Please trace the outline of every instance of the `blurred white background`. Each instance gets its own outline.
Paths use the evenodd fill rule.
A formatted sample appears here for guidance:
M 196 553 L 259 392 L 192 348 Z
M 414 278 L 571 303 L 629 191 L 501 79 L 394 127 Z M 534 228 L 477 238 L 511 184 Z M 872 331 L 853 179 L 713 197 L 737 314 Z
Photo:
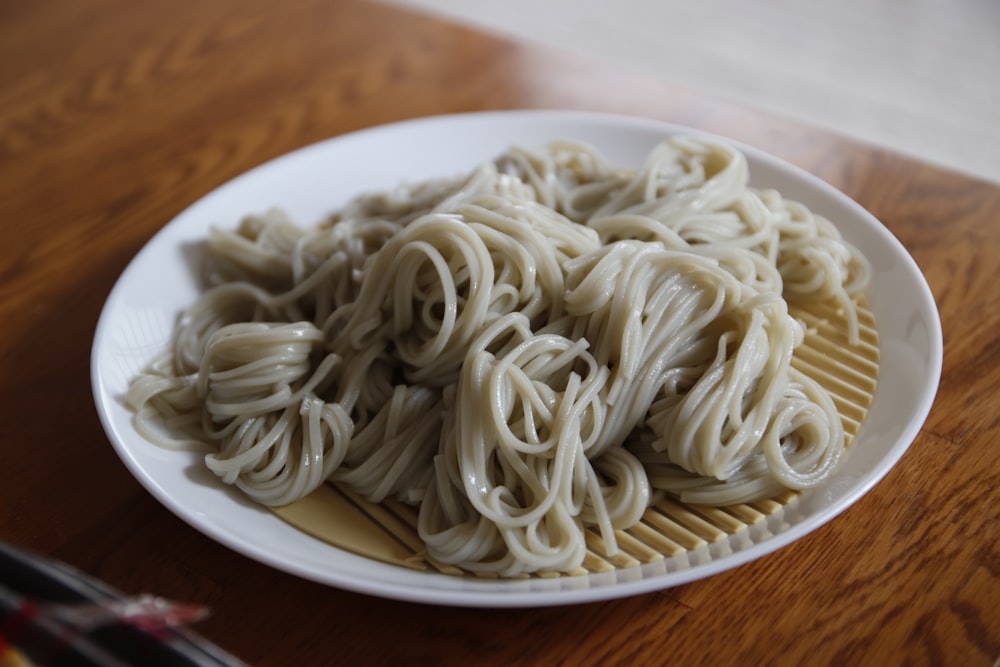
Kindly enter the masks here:
M 995 182 L 1000 182 L 1000 0 L 701 0 L 399 0 L 391 1 L 499 33 L 583 53 L 655 75 L 670 83 L 830 129 Z

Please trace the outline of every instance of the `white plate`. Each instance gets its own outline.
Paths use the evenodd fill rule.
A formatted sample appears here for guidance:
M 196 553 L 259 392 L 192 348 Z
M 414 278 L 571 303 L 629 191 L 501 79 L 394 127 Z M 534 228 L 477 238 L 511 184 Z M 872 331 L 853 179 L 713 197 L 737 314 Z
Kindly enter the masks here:
M 220 484 L 195 455 L 163 451 L 136 434 L 121 400 L 129 379 L 167 344 L 176 314 L 197 297 L 196 249 L 211 225 L 234 226 L 242 215 L 281 205 L 301 224 L 313 224 L 358 192 L 389 189 L 401 182 L 461 174 L 514 144 L 537 148 L 558 137 L 589 141 L 620 166 L 638 165 L 653 145 L 672 133 L 692 131 L 650 120 L 578 112 L 522 111 L 468 114 L 420 119 L 362 131 L 308 146 L 255 168 L 205 196 L 164 227 L 131 262 L 109 296 L 97 327 L 92 353 L 92 379 L 97 408 L 112 443 L 129 470 L 164 505 L 200 531 L 240 553 L 277 568 L 322 583 L 379 596 L 441 604 L 477 606 L 535 606 L 584 602 L 632 595 L 682 584 L 744 564 L 797 540 L 845 510 L 885 476 L 915 439 L 936 394 L 942 359 L 941 327 L 933 297 L 917 265 L 893 235 L 859 205 L 813 176 L 750 147 L 742 146 L 750 162 L 752 185 L 775 188 L 828 217 L 872 260 L 874 276 L 869 295 L 881 338 L 881 374 L 873 405 L 843 469 L 827 485 L 804 494 L 795 511 L 787 513 L 781 525 L 762 525 L 751 534 L 699 554 L 607 574 L 512 581 L 483 581 L 414 571 L 360 557 L 328 545 L 301 532 Z

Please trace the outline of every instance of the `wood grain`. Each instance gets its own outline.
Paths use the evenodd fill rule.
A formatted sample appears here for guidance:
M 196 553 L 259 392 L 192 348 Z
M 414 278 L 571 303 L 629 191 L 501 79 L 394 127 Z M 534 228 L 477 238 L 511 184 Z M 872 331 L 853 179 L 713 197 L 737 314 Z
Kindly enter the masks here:
M 872 664 L 992 665 L 1000 655 L 1000 447 L 996 446 L 1000 376 L 1000 188 L 820 130 L 709 98 L 584 58 L 502 39 L 363 0 L 211 0 L 195 3 L 105 1 L 8 0 L 0 5 L 0 323 L 2 414 L 7 427 L 0 466 L 0 540 L 79 566 L 125 592 L 147 591 L 209 605 L 214 613 L 195 629 L 251 664 L 621 664 Z M 946 348 L 940 392 L 927 423 L 903 460 L 865 497 L 829 525 L 771 556 L 707 580 L 625 600 L 552 609 L 456 610 L 377 599 L 315 585 L 250 561 L 194 531 L 153 500 L 118 462 L 98 422 L 89 390 L 89 349 L 100 308 L 115 279 L 141 245 L 185 207 L 226 180 L 271 157 L 320 139 L 372 125 L 424 115 L 474 110 L 551 107 L 618 112 L 693 125 L 759 146 L 823 177 L 871 210 L 906 245 L 928 277 L 943 318 Z

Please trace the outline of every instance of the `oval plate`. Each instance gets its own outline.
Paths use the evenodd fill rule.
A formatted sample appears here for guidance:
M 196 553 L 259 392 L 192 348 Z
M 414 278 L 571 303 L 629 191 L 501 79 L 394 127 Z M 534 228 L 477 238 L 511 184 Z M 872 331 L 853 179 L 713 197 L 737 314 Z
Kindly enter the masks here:
M 834 221 L 844 236 L 871 259 L 874 275 L 867 298 L 877 321 L 880 341 L 880 377 L 872 405 L 843 468 L 822 487 L 803 493 L 793 511 L 759 535 L 679 566 L 672 560 L 604 573 L 548 579 L 488 580 L 417 571 L 358 556 L 308 536 L 224 485 L 205 468 L 197 454 L 161 450 L 136 434 L 122 399 L 130 378 L 167 346 L 177 314 L 198 296 L 198 250 L 210 226 L 234 227 L 242 216 L 279 205 L 300 225 L 315 224 L 358 193 L 390 189 L 401 183 L 462 174 L 515 144 L 535 149 L 562 137 L 588 142 L 604 153 L 612 164 L 636 167 L 656 143 L 675 133 L 704 133 L 651 120 L 583 112 L 513 111 L 431 117 L 364 130 L 311 145 L 263 164 L 211 192 L 162 228 L 130 263 L 108 297 L 97 327 L 92 352 L 92 381 L 97 409 L 114 448 L 133 475 L 166 507 L 209 537 L 255 560 L 317 582 L 378 596 L 439 604 L 485 607 L 533 606 L 578 603 L 633 595 L 683 584 L 744 564 L 790 544 L 837 516 L 881 480 L 910 446 L 927 416 L 937 390 L 942 360 L 941 325 L 933 297 L 920 269 L 897 239 L 862 207 L 812 175 L 753 148 L 731 142 L 747 154 L 753 186 L 774 188 Z

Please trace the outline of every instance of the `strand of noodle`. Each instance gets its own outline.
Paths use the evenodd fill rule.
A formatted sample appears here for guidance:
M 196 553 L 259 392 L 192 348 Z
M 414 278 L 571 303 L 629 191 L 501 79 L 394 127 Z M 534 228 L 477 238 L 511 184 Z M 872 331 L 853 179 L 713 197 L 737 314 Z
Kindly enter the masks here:
M 842 423 L 831 398 L 818 384 L 795 369 L 790 369 L 790 376 L 800 394 L 799 400 L 790 401 L 791 405 L 777 413 L 768 432 L 763 435 L 762 448 L 770 468 L 778 480 L 788 488 L 799 489 L 812 487 L 828 477 L 836 467 L 842 455 L 840 443 L 843 439 Z M 797 446 L 789 450 L 781 446 L 792 432 L 799 434 Z
M 398 386 L 391 398 L 372 421 L 352 439 L 349 453 L 342 466 L 330 474 L 330 481 L 345 483 L 372 502 L 379 502 L 391 495 L 400 494 L 423 495 L 420 478 L 428 474 L 432 458 L 435 453 L 441 425 L 439 417 L 439 392 L 419 387 Z
M 597 485 L 602 478 L 609 480 L 609 484 L 600 484 L 599 489 L 592 489 L 589 496 L 592 504 L 584 505 L 581 515 L 585 522 L 596 523 L 607 521 L 608 527 L 602 529 L 602 535 L 612 526 L 616 528 L 629 528 L 638 523 L 651 501 L 651 488 L 647 474 L 640 461 L 625 448 L 611 448 L 593 461 L 593 466 L 598 475 L 588 475 L 588 480 Z

